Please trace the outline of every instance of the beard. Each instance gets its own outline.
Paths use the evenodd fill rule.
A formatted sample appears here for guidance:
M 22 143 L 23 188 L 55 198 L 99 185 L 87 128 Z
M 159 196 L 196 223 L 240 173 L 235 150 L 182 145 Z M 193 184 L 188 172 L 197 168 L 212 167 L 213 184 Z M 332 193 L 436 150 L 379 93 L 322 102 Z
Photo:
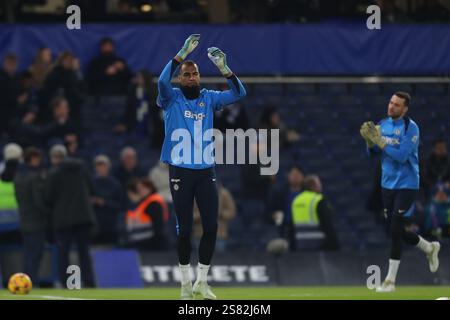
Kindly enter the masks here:
M 198 98 L 200 94 L 200 86 L 196 85 L 197 86 L 181 86 L 181 90 L 186 98 L 190 100 L 193 100 Z

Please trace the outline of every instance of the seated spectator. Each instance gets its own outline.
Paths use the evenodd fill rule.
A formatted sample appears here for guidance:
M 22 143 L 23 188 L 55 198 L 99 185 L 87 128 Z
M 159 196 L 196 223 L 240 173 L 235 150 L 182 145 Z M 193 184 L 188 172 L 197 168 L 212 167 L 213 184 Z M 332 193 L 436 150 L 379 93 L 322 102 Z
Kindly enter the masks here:
M 42 162 L 43 158 L 42 153 L 39 149 L 31 147 L 25 150 L 24 159 L 25 164 L 19 168 L 14 180 L 15 192 L 16 197 L 19 208 L 20 222 L 20 229 L 22 234 L 24 247 L 24 272 L 29 275 L 35 288 L 39 285 L 39 270 L 49 227 L 50 208 L 45 205 L 43 195 L 44 175 L 42 171 Z
M 19 77 L 17 73 L 18 64 L 17 57 L 13 54 L 9 54 L 4 57 L 2 68 L 0 70 L 0 96 L 2 100 L 0 110 L 0 135 L 8 133 L 9 126 L 12 119 L 16 111 L 18 103 L 20 83 Z
M 93 178 L 93 192 L 92 203 L 93 205 L 97 223 L 97 232 L 95 242 L 102 244 L 116 244 L 118 239 L 118 231 L 119 215 L 122 203 L 122 199 L 123 192 L 119 183 L 115 178 L 110 175 L 111 161 L 106 155 L 100 155 L 94 158 L 94 162 L 95 174 Z
M 39 49 L 35 57 L 33 64 L 29 67 L 29 71 L 31 74 L 37 89 L 41 89 L 48 75 L 52 70 L 54 65 L 53 62 L 51 49 L 46 47 Z
M 121 150 L 120 156 L 120 164 L 114 171 L 114 175 L 118 181 L 119 181 L 123 188 L 125 188 L 129 181 L 130 181 L 134 178 L 146 177 L 145 171 L 139 166 L 138 162 L 138 158 L 136 150 L 132 147 L 126 147 Z
M 64 96 L 67 100 L 70 106 L 71 117 L 75 125 L 79 126 L 81 121 L 81 107 L 83 100 L 83 84 L 78 75 L 80 64 L 72 53 L 66 51 L 60 54 L 54 67 L 45 80 L 42 92 L 42 97 L 41 104 L 47 107 L 55 97 Z M 50 110 L 44 110 L 42 112 L 43 119 L 48 119 L 50 115 Z
M 72 119 L 70 114 L 71 106 L 69 106 L 68 100 L 62 97 L 56 97 L 51 102 L 51 108 L 53 112 L 53 120 L 47 127 L 47 140 L 52 139 L 59 139 L 65 142 L 68 140 L 73 140 L 73 136 L 78 136 L 78 131 L 77 127 Z
M 450 183 L 440 183 L 434 188 L 432 198 L 430 202 L 425 211 L 425 217 L 424 228 L 425 234 L 439 241 L 443 237 L 449 237 L 450 235 Z
M 277 108 L 269 106 L 264 109 L 260 119 L 260 123 L 259 127 L 262 129 L 269 129 L 267 130 L 275 129 L 279 129 L 279 145 L 280 149 L 285 147 L 300 140 L 300 135 L 296 131 L 292 129 L 288 129 L 282 121 L 281 116 L 277 109 Z
M 288 238 L 292 243 L 294 235 L 294 230 L 292 229 L 291 208 L 293 200 L 299 195 L 302 190 L 302 185 L 304 177 L 304 173 L 302 169 L 299 165 L 294 164 L 289 169 L 287 175 L 287 181 L 283 183 L 283 185 L 272 192 L 271 197 L 269 211 L 270 209 L 271 218 L 277 227 L 279 228 L 280 236 Z
M 235 218 L 236 214 L 236 207 L 234 199 L 232 195 L 229 190 L 224 187 L 222 183 L 218 183 L 218 197 L 219 201 L 218 220 L 218 228 L 217 233 L 216 248 L 215 246 L 217 252 L 223 252 L 227 251 L 228 237 L 228 226 L 230 221 Z M 194 237 L 198 247 L 198 245 L 203 234 L 202 223 L 200 212 L 197 204 L 195 202 L 194 209 Z
M 155 110 L 158 111 L 158 108 L 155 107 L 156 95 L 156 90 L 152 75 L 147 71 L 144 70 L 137 73 L 133 79 L 131 87 L 128 93 L 126 109 L 123 117 L 121 123 L 116 127 L 116 131 L 121 132 L 135 132 L 140 136 L 144 137 L 149 135 L 151 124 L 150 114 Z
M 291 209 L 293 227 L 295 230 L 295 241 L 290 243 L 292 250 L 303 249 L 335 250 L 339 249 L 339 242 L 334 227 L 332 215 L 332 209 L 322 194 L 322 185 L 318 176 L 314 175 L 308 175 L 304 178 L 303 187 L 304 191 L 294 198 Z
M 27 111 L 19 121 L 15 124 L 14 133 L 15 139 L 25 146 L 47 146 L 47 144 L 54 144 L 54 142 L 65 144 L 69 147 L 71 157 L 72 156 L 76 156 L 76 152 L 78 148 L 78 130 L 70 116 L 70 108 L 67 100 L 62 97 L 58 97 L 51 101 L 51 108 L 53 111 L 53 120 L 46 124 L 37 124 L 37 113 L 33 110 Z
M 15 111 L 15 118 L 21 118 L 28 112 L 37 112 L 39 109 L 39 101 L 37 92 L 34 80 L 31 73 L 28 71 L 24 71 L 20 76 L 20 84 L 17 109 Z
M 103 38 L 100 43 L 100 55 L 92 60 L 88 68 L 88 80 L 91 93 L 98 95 L 102 95 L 125 94 L 132 76 L 132 74 L 125 60 L 117 56 L 115 52 L 115 45 L 112 39 L 108 38 Z
M 158 194 L 156 189 L 151 181 L 147 178 L 133 179 L 127 186 L 127 193 L 130 200 L 134 205 L 132 209 L 128 210 L 126 217 L 126 244 L 128 246 L 144 250 L 164 250 L 168 248 L 168 241 L 166 231 L 166 224 L 169 218 L 169 213 L 167 205 L 161 195 Z
M 439 138 L 433 141 L 432 149 L 432 153 L 427 159 L 425 163 L 426 174 L 425 175 L 429 185 L 434 186 L 439 182 L 445 182 L 450 181 L 450 159 L 448 155 L 446 143 L 444 139 Z

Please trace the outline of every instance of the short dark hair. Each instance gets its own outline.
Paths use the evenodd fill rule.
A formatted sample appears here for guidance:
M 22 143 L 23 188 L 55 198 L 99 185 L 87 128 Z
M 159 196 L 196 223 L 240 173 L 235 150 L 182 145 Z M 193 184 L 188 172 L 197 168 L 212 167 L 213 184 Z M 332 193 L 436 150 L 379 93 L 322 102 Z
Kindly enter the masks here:
M 183 65 L 192 66 L 197 66 L 197 65 L 194 61 L 190 60 L 184 60 L 180 65 L 179 73 L 181 74 L 181 72 Z
M 438 144 L 442 143 L 446 144 L 446 142 L 444 138 L 439 137 L 439 138 L 434 139 L 432 142 L 432 146 L 434 147 Z
M 43 158 L 42 157 L 42 152 L 39 148 L 33 147 L 29 147 L 25 149 L 24 154 L 24 160 L 26 164 L 28 164 L 30 163 L 32 158 L 37 157 Z
M 144 185 L 146 187 L 151 190 L 151 193 L 154 193 L 158 191 L 152 181 L 149 178 L 143 177 L 140 178 L 134 178 L 127 183 L 126 186 L 126 190 L 135 193 L 137 193 L 137 185 L 140 184 Z
M 18 61 L 18 59 L 16 55 L 17 54 L 11 53 L 7 53 L 5 56 L 3 61 L 10 60 L 16 62 Z
M 68 100 L 64 97 L 61 96 L 57 97 L 56 97 L 51 100 L 50 105 L 51 110 L 53 111 L 63 102 L 67 101 Z
M 145 177 L 142 177 L 137 179 L 137 184 L 141 184 L 145 186 L 146 187 L 151 190 L 151 193 L 153 193 L 157 192 L 157 190 L 154 184 L 149 178 Z
M 410 102 L 411 98 L 410 94 L 406 92 L 399 91 L 394 94 L 394 95 L 405 100 L 404 101 L 405 106 L 409 107 Z
M 294 163 L 290 165 L 288 169 L 288 173 L 289 172 L 294 169 L 298 170 L 299 171 L 303 174 L 305 174 L 305 173 L 301 165 L 297 163 Z
M 105 37 L 101 39 L 100 42 L 100 46 L 103 46 L 105 44 L 110 44 L 114 45 L 115 44 L 112 38 L 108 37 Z

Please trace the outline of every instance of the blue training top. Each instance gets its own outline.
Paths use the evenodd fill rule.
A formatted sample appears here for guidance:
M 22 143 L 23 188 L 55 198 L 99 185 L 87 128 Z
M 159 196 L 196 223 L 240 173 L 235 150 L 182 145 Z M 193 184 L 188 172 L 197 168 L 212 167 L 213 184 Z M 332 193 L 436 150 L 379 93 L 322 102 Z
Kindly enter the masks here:
M 230 90 L 222 91 L 217 91 L 202 89 L 198 98 L 193 100 L 187 99 L 179 88 L 173 88 L 171 84 L 171 79 L 178 70 L 180 63 L 173 58 L 166 66 L 162 72 L 158 81 L 158 90 L 157 105 L 164 110 L 165 134 L 160 160 L 175 166 L 193 169 L 203 169 L 215 166 L 213 150 L 211 146 L 214 112 L 227 105 L 232 104 L 241 99 L 246 95 L 246 91 L 241 82 L 234 74 L 227 79 Z
M 418 151 L 420 134 L 418 125 L 412 120 L 406 117 L 395 120 L 389 117 L 380 121 L 381 133 L 384 140 L 387 144 L 385 148 L 381 151 L 377 146 L 373 148 L 368 149 L 369 155 L 373 155 L 381 152 L 382 170 L 382 179 L 381 184 L 384 189 L 413 189 L 418 190 L 420 181 L 419 172 L 419 160 Z

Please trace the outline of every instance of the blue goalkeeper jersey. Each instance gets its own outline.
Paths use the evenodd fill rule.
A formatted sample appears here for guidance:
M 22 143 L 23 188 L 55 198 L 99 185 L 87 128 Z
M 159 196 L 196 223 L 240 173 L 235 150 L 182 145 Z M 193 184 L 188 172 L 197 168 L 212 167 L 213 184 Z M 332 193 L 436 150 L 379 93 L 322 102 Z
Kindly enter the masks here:
M 378 147 L 370 148 L 369 151 L 370 156 L 381 152 L 382 177 L 381 186 L 386 189 L 413 189 L 418 190 L 420 181 L 419 174 L 419 158 L 418 154 L 419 140 L 420 135 L 418 125 L 412 120 L 406 117 L 395 120 L 389 117 L 379 122 L 381 130 L 382 137 L 387 144 L 385 148 L 381 151 Z
M 161 161 L 175 166 L 192 169 L 203 169 L 215 166 L 212 144 L 213 139 L 211 135 L 213 127 L 214 112 L 227 105 L 232 104 L 241 99 L 246 95 L 246 91 L 240 80 L 234 75 L 228 78 L 228 83 L 230 90 L 222 91 L 217 91 L 202 89 L 198 98 L 193 100 L 187 99 L 179 88 L 173 88 L 171 84 L 172 77 L 176 74 L 180 64 L 174 58 L 165 67 L 160 76 L 158 83 L 158 90 L 157 105 L 164 110 L 165 136 L 161 153 Z

